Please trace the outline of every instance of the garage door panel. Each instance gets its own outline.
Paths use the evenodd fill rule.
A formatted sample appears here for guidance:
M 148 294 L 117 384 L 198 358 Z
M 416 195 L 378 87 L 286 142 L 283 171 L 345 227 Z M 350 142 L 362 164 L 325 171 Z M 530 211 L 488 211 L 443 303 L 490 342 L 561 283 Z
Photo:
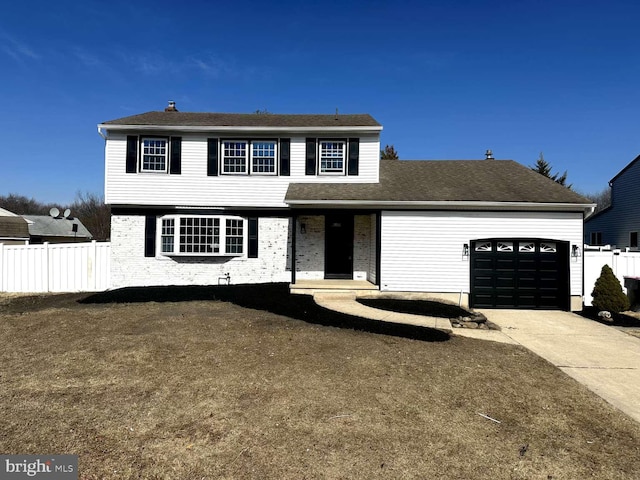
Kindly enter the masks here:
M 544 240 L 494 239 L 472 242 L 471 255 L 471 304 L 475 307 L 516 308 L 568 308 L 569 281 L 568 268 L 568 242 Z M 480 246 L 481 251 L 476 251 L 475 246 Z M 489 243 L 491 248 L 487 249 Z

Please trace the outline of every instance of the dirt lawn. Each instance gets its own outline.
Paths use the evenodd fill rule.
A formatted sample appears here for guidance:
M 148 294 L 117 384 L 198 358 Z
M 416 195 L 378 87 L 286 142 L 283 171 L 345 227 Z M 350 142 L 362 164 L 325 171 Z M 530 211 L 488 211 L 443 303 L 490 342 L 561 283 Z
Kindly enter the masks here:
M 36 297 L 0 297 L 0 452 L 7 454 L 78 453 L 81 479 L 419 479 L 640 479 L 640 426 L 543 360 L 520 347 L 453 337 L 424 329 L 387 327 L 323 310 L 305 296 L 288 297 L 284 285 L 249 288 L 133 289 L 92 296 L 87 301 L 107 303 L 78 303 L 88 295 L 56 295 Z

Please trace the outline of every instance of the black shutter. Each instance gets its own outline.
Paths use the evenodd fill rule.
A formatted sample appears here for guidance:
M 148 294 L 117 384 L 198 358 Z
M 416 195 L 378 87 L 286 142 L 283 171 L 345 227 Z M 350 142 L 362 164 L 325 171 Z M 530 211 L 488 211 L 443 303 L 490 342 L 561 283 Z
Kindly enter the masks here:
M 316 175 L 317 168 L 316 161 L 316 138 L 306 138 L 306 175 Z
M 286 139 L 280 139 L 280 151 L 279 149 L 280 157 L 280 176 L 290 176 L 290 139 Z
M 156 216 L 149 215 L 145 217 L 145 232 L 144 257 L 155 257 L 156 233 Z
M 137 162 L 138 140 L 138 136 L 127 136 L 126 162 L 126 173 L 137 173 Z
M 258 258 L 258 217 L 248 217 L 248 258 Z
M 359 138 L 349 138 L 348 163 L 348 175 L 358 175 L 359 171 Z
M 218 176 L 218 139 L 210 138 L 208 141 L 207 166 L 207 176 Z
M 181 174 L 181 137 L 170 137 L 170 163 L 169 174 Z

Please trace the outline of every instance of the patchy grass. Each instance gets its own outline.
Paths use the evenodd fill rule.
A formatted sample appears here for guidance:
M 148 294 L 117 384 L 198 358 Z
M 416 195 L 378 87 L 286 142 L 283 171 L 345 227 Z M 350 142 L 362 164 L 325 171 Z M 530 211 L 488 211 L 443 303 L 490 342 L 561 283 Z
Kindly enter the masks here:
M 144 289 L 129 289 L 91 296 L 63 295 L 11 298 L 0 307 L 0 418 L 0 451 L 7 453 L 74 453 L 80 455 L 80 479 L 210 479 L 263 478 L 286 479 L 345 478 L 545 479 L 640 479 L 640 426 L 543 360 L 520 347 L 455 337 L 447 338 L 422 330 L 376 331 L 372 324 L 323 310 L 304 297 L 288 297 L 283 286 Z M 499 424 L 479 416 L 479 412 L 499 420 Z

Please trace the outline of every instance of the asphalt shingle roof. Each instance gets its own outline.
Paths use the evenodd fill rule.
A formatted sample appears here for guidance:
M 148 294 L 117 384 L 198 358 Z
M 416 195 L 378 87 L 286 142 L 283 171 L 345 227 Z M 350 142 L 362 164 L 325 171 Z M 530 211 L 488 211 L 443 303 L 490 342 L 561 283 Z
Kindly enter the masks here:
M 76 218 L 72 219 L 64 218 L 55 218 L 45 215 L 22 215 L 29 223 L 29 233 L 33 236 L 45 236 L 52 237 L 54 236 L 76 238 L 92 238 L 92 236 L 83 224 Z M 78 232 L 73 232 L 73 224 L 78 224 Z
M 220 113 L 161 111 L 153 111 L 145 113 L 104 122 L 103 125 L 162 126 L 190 126 L 219 127 L 223 126 L 254 127 L 380 127 L 379 123 L 368 114 L 347 114 L 331 115 L 309 114 L 256 114 Z
M 421 161 L 381 160 L 380 165 L 380 183 L 376 184 L 296 183 L 289 186 L 285 201 L 344 201 L 349 200 L 362 201 L 406 202 L 455 201 L 592 204 L 590 200 L 512 160 L 443 160 Z

